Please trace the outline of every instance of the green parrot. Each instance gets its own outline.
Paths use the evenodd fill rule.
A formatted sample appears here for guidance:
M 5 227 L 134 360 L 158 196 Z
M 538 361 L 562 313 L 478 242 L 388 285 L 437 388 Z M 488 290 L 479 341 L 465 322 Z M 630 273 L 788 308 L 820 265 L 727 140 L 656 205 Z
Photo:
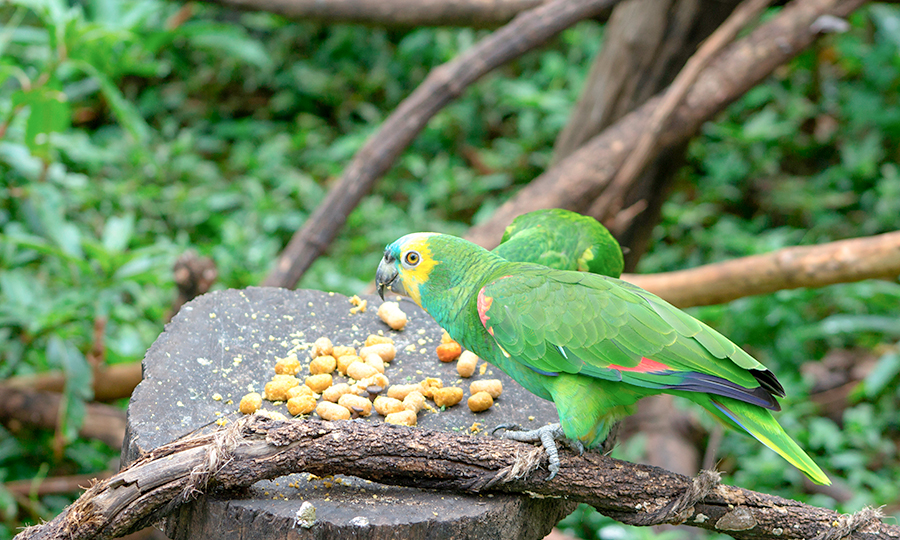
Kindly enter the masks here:
M 770 412 L 781 410 L 776 398 L 785 396 L 784 389 L 769 370 L 716 331 L 649 292 L 621 280 L 592 273 L 560 270 L 537 264 L 511 261 L 460 238 L 434 233 L 411 233 L 388 245 L 376 272 L 376 286 L 382 298 L 386 289 L 409 297 L 431 315 L 458 343 L 498 367 L 532 393 L 555 404 L 561 422 L 526 432 L 505 432 L 508 439 L 541 441 L 548 455 L 551 480 L 560 468 L 555 439 L 565 440 L 577 448 L 600 446 L 617 420 L 632 413 L 639 398 L 664 392 L 695 401 L 734 430 L 748 433 L 809 476 L 815 483 L 830 484 L 828 477 L 784 431 Z
M 575 270 L 619 277 L 623 270 L 624 264 L 621 248 L 607 229 L 593 218 L 563 209 L 548 209 L 534 211 L 517 217 L 506 229 L 499 245 L 492 252 L 510 261 L 530 262 L 562 270 Z

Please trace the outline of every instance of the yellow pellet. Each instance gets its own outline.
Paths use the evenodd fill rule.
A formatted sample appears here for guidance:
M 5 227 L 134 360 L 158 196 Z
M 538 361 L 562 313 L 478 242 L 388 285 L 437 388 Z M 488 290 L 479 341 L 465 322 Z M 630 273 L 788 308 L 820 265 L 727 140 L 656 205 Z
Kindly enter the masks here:
M 403 402 L 397 399 L 384 396 L 377 396 L 373 402 L 373 406 L 377 412 L 383 416 L 393 413 L 406 410 L 403 404 Z
M 493 398 L 487 391 L 480 391 L 470 396 L 467 401 L 468 406 L 472 412 L 481 412 L 490 408 L 493 404 Z
M 243 414 L 252 414 L 260 408 L 262 403 L 262 396 L 256 392 L 245 394 L 241 399 L 239 405 L 239 411 Z
M 301 370 L 301 364 L 295 353 L 283 358 L 277 359 L 275 366 L 275 373 L 278 374 L 295 375 Z
M 315 410 L 316 414 L 325 420 L 348 420 L 352 417 L 350 411 L 346 408 L 338 404 L 327 401 L 323 401 L 318 403 Z
M 390 386 L 387 390 L 387 396 L 390 397 L 401 400 L 405 399 L 407 395 L 414 391 L 421 392 L 422 386 L 418 384 L 403 384 Z
M 385 364 L 379 355 L 375 354 L 368 354 L 364 359 L 364 363 L 374 368 L 378 373 L 384 373 L 385 369 Z
M 417 389 L 409 393 L 403 398 L 402 402 L 405 408 L 414 412 L 417 413 L 425 406 L 425 398 Z
M 274 375 L 272 379 L 265 384 L 264 391 L 264 398 L 270 401 L 283 401 L 287 399 L 286 392 L 291 388 L 300 384 L 300 380 L 293 376 L 292 375 Z
M 408 321 L 406 314 L 399 308 L 399 304 L 395 302 L 383 302 L 377 312 L 377 314 L 381 320 L 394 330 L 400 331 L 404 328 Z
M 441 380 L 436 378 L 427 378 L 420 383 L 421 388 L 420 389 L 421 392 L 426 398 L 433 399 L 434 395 L 434 391 L 443 387 L 443 384 Z
M 453 339 L 445 329 L 442 333 L 441 339 L 441 343 L 443 344 L 448 343 L 454 341 Z
M 333 384 L 332 374 L 318 374 L 316 375 L 312 375 L 306 378 L 305 383 L 314 393 L 321 393 Z
M 393 339 L 389 337 L 375 334 L 370 334 L 365 341 L 365 346 L 370 346 L 378 344 L 394 344 Z
M 326 373 L 330 374 L 334 371 L 337 365 L 336 359 L 330 355 L 323 355 L 312 360 L 309 365 L 310 374 L 314 375 Z
M 314 394 L 310 388 L 304 384 L 293 387 L 287 390 L 286 394 L 286 398 L 289 399 L 303 395 L 313 396 Z
M 502 382 L 498 379 L 491 379 L 487 380 L 483 380 L 473 381 L 470 385 L 470 394 L 475 394 L 481 391 L 485 391 L 490 394 L 493 399 L 498 398 L 501 394 L 503 389 L 502 386 Z
M 435 389 L 433 393 L 433 399 L 436 405 L 440 407 L 442 406 L 447 407 L 453 406 L 457 404 L 462 400 L 463 394 L 463 389 L 456 387 L 443 388 Z
M 369 386 L 377 386 L 383 389 L 388 387 L 390 384 L 389 379 L 384 374 L 376 373 L 374 375 L 358 381 L 355 386 L 355 387 L 359 393 L 368 392 Z
M 478 359 L 477 355 L 476 355 L 470 351 L 463 351 L 459 357 L 457 364 L 457 371 L 460 377 L 467 378 L 471 377 L 474 373 L 477 365 Z
M 345 394 L 339 399 L 338 404 L 346 408 L 351 411 L 354 411 L 354 407 L 358 409 L 358 413 L 363 416 L 370 416 L 372 409 L 372 403 L 366 398 L 352 394 Z
M 348 367 L 354 362 L 361 361 L 360 357 L 354 354 L 349 355 L 343 355 L 337 358 L 337 369 L 342 375 L 346 375 Z
M 288 399 L 287 408 L 289 413 L 294 416 L 312 413 L 316 408 L 316 399 L 310 395 L 301 395 Z
M 346 346 L 334 346 L 331 355 L 335 357 L 335 358 L 339 358 L 346 355 L 356 355 L 356 349 L 352 347 Z
M 367 357 L 370 354 L 376 354 L 381 357 L 384 362 L 391 362 L 396 356 L 396 349 L 393 343 L 382 343 L 363 347 L 359 352 L 359 356 L 363 358 Z
M 340 383 L 329 387 L 322 392 L 322 399 L 335 403 L 338 402 L 341 396 L 354 392 L 354 389 L 347 383 Z
M 330 339 L 326 337 L 320 337 L 314 342 L 312 352 L 312 356 L 315 357 L 327 355 L 332 355 L 333 351 L 333 345 Z
M 410 410 L 403 410 L 386 415 L 385 420 L 386 423 L 409 426 L 415 426 L 417 421 L 417 417 L 416 413 Z
M 358 361 L 351 364 L 347 369 L 347 376 L 356 380 L 361 380 L 375 375 L 378 371 L 373 367 L 363 362 Z

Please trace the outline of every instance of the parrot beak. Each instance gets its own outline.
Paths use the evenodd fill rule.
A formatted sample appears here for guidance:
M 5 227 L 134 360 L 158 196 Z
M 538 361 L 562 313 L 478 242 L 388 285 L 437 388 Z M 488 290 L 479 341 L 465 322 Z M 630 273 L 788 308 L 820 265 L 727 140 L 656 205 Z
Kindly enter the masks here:
M 399 274 L 393 256 L 386 252 L 377 269 L 375 282 L 377 291 L 382 300 L 384 299 L 385 288 L 389 290 L 402 295 L 407 295 L 406 291 L 401 282 L 398 278 Z

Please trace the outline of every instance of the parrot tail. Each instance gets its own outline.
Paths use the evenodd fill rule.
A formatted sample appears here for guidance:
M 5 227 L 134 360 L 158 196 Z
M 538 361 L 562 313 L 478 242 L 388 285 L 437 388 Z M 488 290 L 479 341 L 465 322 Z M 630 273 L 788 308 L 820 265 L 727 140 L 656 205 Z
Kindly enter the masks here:
M 823 485 L 831 485 L 830 480 L 818 466 L 783 429 L 768 410 L 733 399 L 718 396 L 710 397 L 710 401 L 715 409 L 707 407 L 712 412 L 732 426 L 744 431 L 780 455 L 790 463 L 806 474 L 813 482 Z

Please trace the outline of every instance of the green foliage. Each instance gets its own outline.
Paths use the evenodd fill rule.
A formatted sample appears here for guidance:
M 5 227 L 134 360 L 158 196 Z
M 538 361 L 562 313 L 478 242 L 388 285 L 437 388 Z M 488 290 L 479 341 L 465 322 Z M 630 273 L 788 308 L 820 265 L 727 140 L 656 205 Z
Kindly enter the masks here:
M 68 373 L 63 435 L 69 443 L 61 457 L 51 454 L 51 434 L 0 430 L 0 477 L 5 481 L 101 470 L 115 454 L 97 443 L 75 439 L 91 374 L 85 359 L 94 344 L 94 326 L 103 320 L 107 362 L 137 361 L 159 333 L 174 292 L 170 265 L 188 247 L 217 261 L 220 288 L 258 285 L 289 236 L 305 221 L 364 140 L 433 67 L 454 57 L 486 33 L 467 29 L 422 29 L 403 31 L 296 23 L 263 13 L 237 13 L 202 4 L 181 5 L 155 0 L 14 0 L 0 6 L 0 250 L 0 378 L 58 369 Z M 689 164 L 657 230 L 653 249 L 643 260 L 643 271 L 676 269 L 775 249 L 893 230 L 900 214 L 900 53 L 897 7 L 877 4 L 853 16 L 851 32 L 829 37 L 731 107 L 691 145 Z M 553 140 L 565 123 L 602 34 L 600 25 L 584 22 L 553 43 L 486 77 L 436 116 L 355 212 L 335 242 L 304 278 L 300 286 L 354 293 L 370 281 L 384 244 L 413 229 L 461 233 L 548 166 Z M 898 420 L 897 283 L 885 281 L 779 293 L 695 311 L 772 367 L 790 390 L 781 421 L 821 465 L 844 480 L 855 496 L 842 511 L 896 499 Z M 815 415 L 799 365 L 846 346 L 873 350 L 880 357 L 839 424 Z M 799 476 L 756 443 L 729 435 L 722 453 L 741 457 L 729 482 L 835 507 L 825 495 L 805 495 Z M 0 539 L 9 536 L 21 522 L 52 518 L 70 499 L 32 496 L 27 516 L 0 487 Z M 631 539 L 652 533 L 619 526 L 584 509 L 563 523 L 588 538 Z M 640 439 L 620 451 L 638 456 Z

